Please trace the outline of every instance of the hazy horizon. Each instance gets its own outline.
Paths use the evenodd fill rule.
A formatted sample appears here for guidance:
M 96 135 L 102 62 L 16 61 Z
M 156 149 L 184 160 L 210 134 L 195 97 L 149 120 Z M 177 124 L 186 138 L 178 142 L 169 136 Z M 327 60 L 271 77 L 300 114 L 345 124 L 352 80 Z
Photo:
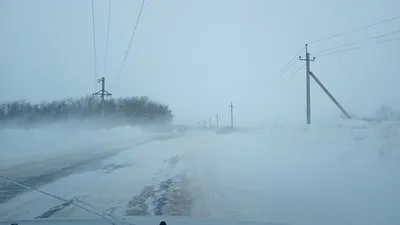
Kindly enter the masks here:
M 305 68 L 292 76 L 295 71 L 303 65 L 305 61 L 298 61 L 278 81 L 271 83 L 272 78 L 278 75 L 283 66 L 308 42 L 378 22 L 398 15 L 400 2 L 395 0 L 347 1 L 285 1 L 273 2 L 258 0 L 251 1 L 227 0 L 183 1 L 163 1 L 147 0 L 121 78 L 117 78 L 135 21 L 142 1 L 121 0 L 112 2 L 107 64 L 105 69 L 104 62 L 107 29 L 108 1 L 95 1 L 96 44 L 97 58 L 97 77 L 106 76 L 106 89 L 115 96 L 147 96 L 156 101 L 170 105 L 177 122 L 194 124 L 202 120 L 214 119 L 216 113 L 220 114 L 222 123 L 229 123 L 229 102 L 235 104 L 235 123 L 240 124 L 256 124 L 268 121 L 305 121 Z M 91 1 L 73 0 L 68 1 L 38 0 L 34 1 L 2 0 L 0 4 L 0 50 L 0 72 L 2 79 L 0 83 L 0 101 L 25 99 L 35 102 L 87 95 L 99 89 L 99 85 L 95 86 Z M 400 40 L 315 59 L 310 68 L 349 112 L 369 116 L 383 103 L 396 107 L 400 99 L 397 87 L 400 69 L 395 66 L 400 54 Z M 400 23 L 399 19 L 308 46 L 311 53 L 350 43 L 366 44 L 400 37 L 400 33 L 365 42 L 369 38 L 392 32 L 398 31 Z M 340 112 L 316 84 L 312 81 L 312 115 L 314 120 L 337 120 Z

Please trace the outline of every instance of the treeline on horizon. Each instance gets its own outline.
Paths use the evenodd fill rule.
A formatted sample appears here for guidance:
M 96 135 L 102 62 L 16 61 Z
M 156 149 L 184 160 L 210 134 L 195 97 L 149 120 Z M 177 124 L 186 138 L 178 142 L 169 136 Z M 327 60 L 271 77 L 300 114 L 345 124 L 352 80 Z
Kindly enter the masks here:
M 66 120 L 81 120 L 92 119 L 102 117 L 102 105 L 101 98 L 91 95 L 75 99 L 71 98 L 49 102 L 44 102 L 36 104 L 32 104 L 28 101 L 24 100 L 0 103 L 0 122 L 14 121 L 31 123 L 38 122 L 50 122 Z M 128 123 L 148 123 L 155 122 L 167 123 L 171 121 L 173 117 L 172 113 L 168 105 L 162 104 L 154 101 L 145 96 L 140 97 L 110 98 L 104 100 L 104 118 L 117 122 Z

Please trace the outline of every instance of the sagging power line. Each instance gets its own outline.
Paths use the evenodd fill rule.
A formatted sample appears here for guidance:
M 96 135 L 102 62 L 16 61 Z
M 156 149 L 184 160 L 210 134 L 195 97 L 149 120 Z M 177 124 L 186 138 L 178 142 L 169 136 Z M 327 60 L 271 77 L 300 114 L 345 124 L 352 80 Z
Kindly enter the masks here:
M 377 45 L 375 44 L 380 44 L 388 42 L 397 40 L 397 38 L 393 40 L 391 40 L 391 39 L 378 42 L 376 42 L 368 44 L 364 44 L 364 46 L 361 44 L 360 43 L 357 47 L 357 43 L 350 43 L 329 48 L 319 51 L 318 51 L 313 54 L 316 54 L 316 57 L 322 57 L 350 51 L 358 49 L 363 47 Z M 396 30 L 394 31 L 393 31 L 382 34 L 365 39 L 362 41 L 369 41 L 384 37 L 390 36 L 393 35 L 400 33 L 400 30 Z M 331 51 L 337 49 L 341 49 L 346 47 L 350 47 L 352 48 L 347 48 L 339 51 L 329 52 Z M 328 53 L 318 55 L 318 53 L 322 53 L 324 52 L 328 52 Z
M 105 70 L 107 67 L 107 59 L 108 51 L 109 35 L 110 28 L 111 12 L 111 7 L 112 3 L 111 2 L 113 1 L 109 0 L 108 13 L 107 31 L 106 40 L 105 52 L 104 61 L 104 66 Z
M 120 76 L 126 63 L 127 57 L 128 55 L 137 29 L 145 2 L 145 0 L 142 0 L 142 2 L 138 16 L 135 23 L 128 47 L 125 53 L 123 62 L 119 71 L 117 75 L 117 81 Z M 95 80 L 97 80 L 98 74 L 97 76 L 98 69 L 97 62 L 96 39 L 95 18 L 95 5 L 94 0 L 92 0 L 92 14 L 93 36 L 93 44 L 94 48 L 93 52 L 94 58 L 94 66 Z M 111 22 L 112 2 L 113 1 L 109 0 L 108 9 L 107 31 L 106 36 L 105 50 L 104 61 L 104 68 L 106 71 L 107 67 L 108 51 Z M 95 84 L 95 90 L 96 88 L 96 82 Z M 98 80 L 100 80 L 104 78 L 104 77 L 100 79 Z
M 362 47 L 362 44 L 360 47 L 360 44 L 354 42 L 346 44 L 345 44 L 334 47 L 329 48 L 319 51 L 313 53 L 318 56 L 322 56 L 334 54 L 337 52 L 339 53 L 343 51 L 344 52 L 351 51 Z M 400 30 L 395 30 L 397 31 L 393 31 L 382 34 L 372 37 L 362 40 L 364 41 L 369 41 L 384 37 L 385 37 L 393 35 L 400 33 Z M 342 49 L 346 47 L 352 47 L 343 50 L 334 52 L 330 52 L 330 51 L 338 49 Z M 323 53 L 324 52 L 329 52 L 321 55 L 318 55 L 319 53 Z M 373 42 L 372 44 L 374 44 Z M 356 45 L 358 44 L 358 46 Z
M 395 34 L 400 33 L 400 30 L 395 30 L 397 31 L 390 32 L 380 35 L 370 38 L 370 40 L 371 40 L 383 37 L 389 36 Z
M 96 37 L 95 20 L 95 9 L 94 0 L 92 0 L 92 21 L 93 39 L 93 45 L 94 63 L 94 78 L 96 81 L 97 77 L 97 61 L 96 44 Z M 96 85 L 95 83 L 95 87 L 96 89 Z
M 300 70 L 306 66 L 305 64 L 303 65 L 290 75 L 292 77 L 300 71 Z
M 278 75 L 272 80 L 276 81 L 277 80 L 284 74 L 295 64 L 296 64 L 297 61 L 293 61 L 289 66 Z
M 334 50 L 337 49 L 338 49 L 354 45 L 357 43 L 347 43 L 349 44 L 338 45 L 340 46 L 331 47 L 327 49 L 321 50 L 313 53 L 316 54 L 321 53 Z
M 267 83 L 266 87 L 268 87 L 274 83 L 272 82 L 274 82 L 280 79 L 294 64 L 296 64 L 297 61 L 295 60 L 298 56 L 305 48 L 305 46 L 299 50 L 289 62 L 285 64 L 285 66 L 281 69 L 279 74 L 271 78 L 271 80 Z
M 353 48 L 341 50 L 342 51 L 338 51 L 330 53 L 328 53 L 315 56 L 319 58 L 320 58 L 332 55 L 346 52 L 356 50 L 361 48 L 359 47 L 353 47 Z
M 124 59 L 120 69 L 117 76 L 117 81 L 121 75 L 123 70 L 126 63 L 127 57 L 129 53 L 132 43 L 133 40 L 136 33 L 137 28 L 140 20 L 143 8 L 146 0 L 142 0 L 142 2 L 140 10 L 134 26 L 132 34 L 130 40 L 129 44 L 125 53 Z
M 357 46 L 358 43 L 353 42 L 351 43 L 345 44 L 334 47 L 330 47 L 330 48 L 318 51 L 313 54 L 317 54 L 316 55 L 319 53 L 328 52 L 337 49 L 341 49 L 345 47 L 349 47 L 353 46 L 351 49 L 351 50 L 361 47 Z M 369 41 L 384 37 L 390 36 L 393 35 L 400 33 L 400 30 L 395 30 L 397 31 L 393 31 L 382 34 L 375 36 L 362 40 L 363 41 Z M 345 49 L 345 50 L 342 51 L 350 51 L 350 49 Z M 330 53 L 325 53 L 328 54 Z
M 289 68 L 285 68 L 292 62 L 295 61 L 295 60 L 298 56 L 305 48 L 305 45 L 304 47 L 300 49 L 288 63 L 280 70 L 280 72 L 285 71 Z
M 392 17 L 367 25 L 354 29 L 344 32 L 339 33 L 323 38 L 308 42 L 309 45 L 317 43 L 322 42 L 336 38 L 343 36 L 350 33 L 355 32 L 369 28 L 385 23 L 399 19 L 400 19 L 400 15 L 399 15 Z
M 384 40 L 382 41 L 371 43 L 363 45 L 362 45 L 348 49 L 340 50 L 342 51 L 337 51 L 329 53 L 318 55 L 314 56 L 320 58 L 329 56 L 346 52 L 361 49 L 367 47 L 369 47 L 382 44 L 396 41 L 400 41 L 400 37 L 396 37 L 396 38 Z
M 362 47 L 357 46 L 356 42 L 344 44 L 315 52 L 316 56 L 314 57 L 323 57 L 335 54 L 337 54 L 358 49 Z M 360 30 L 365 29 L 395 20 L 400 19 L 400 15 L 393 17 L 378 22 L 357 28 L 348 32 L 344 32 L 337 34 L 329 36 L 330 37 L 320 39 L 310 42 L 311 45 L 315 43 L 320 42 L 342 36 L 348 33 Z M 293 61 L 297 56 L 299 54 L 305 49 L 305 45 L 294 58 L 293 58 L 281 69 L 279 74 L 273 77 L 266 87 L 268 87 L 274 82 L 278 80 L 292 67 L 293 67 L 296 61 L 294 63 Z M 400 30 L 392 31 L 391 32 L 372 37 L 366 40 L 371 40 L 389 36 L 395 34 L 400 33 Z M 400 38 L 394 38 L 396 39 L 387 40 L 375 43 L 370 45 L 380 44 L 388 42 L 395 41 Z M 293 72 L 291 76 L 293 76 L 306 65 L 304 65 Z M 330 52 L 337 49 L 343 49 L 339 51 Z M 324 54 L 318 54 L 320 53 L 326 53 Z M 352 48 L 345 48 L 350 47 Z

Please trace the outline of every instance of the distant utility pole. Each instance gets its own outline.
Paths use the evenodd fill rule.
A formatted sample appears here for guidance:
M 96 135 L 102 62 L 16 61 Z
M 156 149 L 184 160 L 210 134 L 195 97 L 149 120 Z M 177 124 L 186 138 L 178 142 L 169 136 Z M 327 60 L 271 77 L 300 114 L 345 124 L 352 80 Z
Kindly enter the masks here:
M 95 96 L 101 96 L 102 106 L 102 116 L 104 116 L 104 109 L 105 111 L 104 104 L 104 100 L 105 96 L 111 96 L 111 93 L 107 92 L 105 89 L 105 78 L 103 77 L 99 79 L 98 78 L 98 83 L 101 83 L 102 85 L 102 89 L 99 91 L 95 93 L 92 94 Z
M 231 108 L 231 128 L 233 128 L 233 107 L 234 107 L 232 103 L 228 106 Z
M 219 116 L 220 115 L 216 114 L 216 126 L 217 130 L 219 126 Z
M 209 128 L 211 129 L 212 126 L 211 117 L 209 119 Z
M 315 61 L 315 57 L 312 58 L 314 59 L 310 59 L 310 53 L 308 53 L 308 51 L 307 44 L 305 45 L 306 51 L 306 58 L 304 59 L 299 56 L 299 59 L 305 61 L 306 61 L 306 95 L 307 113 L 307 124 L 311 124 L 311 115 L 310 90 L 310 61 Z

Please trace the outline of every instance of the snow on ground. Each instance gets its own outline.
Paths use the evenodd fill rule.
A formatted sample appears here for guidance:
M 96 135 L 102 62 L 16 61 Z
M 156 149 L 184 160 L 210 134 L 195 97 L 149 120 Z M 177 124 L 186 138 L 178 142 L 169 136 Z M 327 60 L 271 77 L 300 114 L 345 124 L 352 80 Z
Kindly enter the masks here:
M 190 207 L 190 217 L 259 221 L 271 221 L 295 224 L 400 224 L 400 197 L 398 190 L 400 190 L 400 146 L 400 123 L 384 123 L 370 124 L 362 122 L 343 122 L 339 124 L 316 124 L 309 127 L 303 126 L 276 125 L 260 129 L 246 129 L 226 134 L 218 134 L 214 132 L 189 131 L 184 137 L 153 141 L 121 152 L 102 162 L 104 166 L 100 169 L 71 175 L 44 186 L 41 189 L 81 204 L 89 206 L 93 209 L 120 217 L 124 216 L 131 200 L 143 193 L 144 187 L 156 186 L 173 177 L 183 176 L 188 181 L 185 186 L 191 198 L 190 205 L 182 205 L 178 207 Z M 21 195 L 0 206 L 0 219 L 27 219 L 39 216 L 62 202 L 30 191 Z M 71 205 L 51 215 L 54 217 L 94 217 Z M 154 210 L 154 201 L 147 200 L 148 210 Z
M 397 131 L 388 138 L 387 125 L 374 127 L 351 126 L 322 127 L 314 126 L 310 128 L 276 127 L 259 133 L 235 134 L 222 136 L 210 151 L 203 151 L 199 149 L 190 161 L 194 180 L 201 186 L 200 190 L 193 192 L 199 195 L 196 199 L 198 204 L 196 212 L 206 216 L 251 220 L 264 220 L 286 222 L 298 224 L 398 224 L 400 220 L 398 210 L 400 206 L 398 193 L 400 181 L 398 174 L 399 160 L 393 161 L 400 148 L 399 126 L 396 127 Z M 386 153 L 380 154 L 385 145 Z
M 169 175 L 174 175 L 167 169 L 171 169 L 168 159 L 175 157 L 185 150 L 172 148 L 168 151 L 169 146 L 165 144 L 168 142 L 174 146 L 180 145 L 178 139 L 172 139 L 168 141 L 161 139 L 156 140 L 140 146 L 135 146 L 130 149 L 121 152 L 117 155 L 109 159 L 102 162 L 104 169 L 76 174 L 62 178 L 50 184 L 43 186 L 41 190 L 56 194 L 69 200 L 77 197 L 82 201 L 94 208 L 100 211 L 113 210 L 116 215 L 123 215 L 124 207 L 134 195 L 140 192 L 144 185 L 149 184 L 156 184 Z M 60 200 L 52 199 L 39 193 L 29 192 L 21 195 L 0 206 L 0 218 L 5 219 L 29 219 L 40 215 L 52 207 L 60 204 Z M 81 217 L 93 216 L 84 211 L 76 209 L 68 209 L 53 216 L 57 217 Z M 167 147 L 166 151 L 159 150 Z
M 0 129 L 0 153 L 2 157 L 0 159 L 0 165 L 2 166 L 40 159 L 67 154 L 76 153 L 86 149 L 94 150 L 119 145 L 123 142 L 134 140 L 143 140 L 151 135 L 144 132 L 139 128 L 127 126 L 118 128 L 104 129 L 66 129 L 61 127 L 51 128 L 46 127 L 42 128 L 22 129 Z

